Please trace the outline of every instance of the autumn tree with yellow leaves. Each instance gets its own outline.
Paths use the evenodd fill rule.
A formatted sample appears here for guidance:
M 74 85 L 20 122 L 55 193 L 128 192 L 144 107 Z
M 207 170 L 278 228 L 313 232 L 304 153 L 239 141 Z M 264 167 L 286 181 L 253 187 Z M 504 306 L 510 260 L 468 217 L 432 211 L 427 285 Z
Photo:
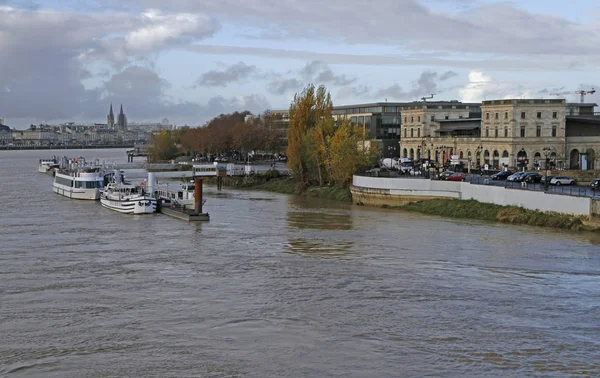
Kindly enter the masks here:
M 296 94 L 290 108 L 290 121 L 288 131 L 288 146 L 287 150 L 288 166 L 296 177 L 298 184 L 303 187 L 317 184 L 321 186 L 327 183 L 345 186 L 350 182 L 353 174 L 370 165 L 373 155 L 373 149 L 364 147 L 368 145 L 361 129 L 351 126 L 348 121 L 344 121 L 336 127 L 336 123 L 332 115 L 333 106 L 330 95 L 324 86 L 315 87 L 311 84 L 304 89 L 300 94 Z

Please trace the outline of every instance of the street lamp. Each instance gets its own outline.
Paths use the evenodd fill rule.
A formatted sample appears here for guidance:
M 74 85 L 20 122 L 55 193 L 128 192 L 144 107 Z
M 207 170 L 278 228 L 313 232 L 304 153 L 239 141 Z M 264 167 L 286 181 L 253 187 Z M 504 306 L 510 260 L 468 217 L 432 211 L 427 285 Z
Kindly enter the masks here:
M 480 165 L 481 159 L 480 155 L 483 150 L 483 146 L 481 144 L 476 147 L 475 156 L 476 161 L 477 165 L 481 171 Z

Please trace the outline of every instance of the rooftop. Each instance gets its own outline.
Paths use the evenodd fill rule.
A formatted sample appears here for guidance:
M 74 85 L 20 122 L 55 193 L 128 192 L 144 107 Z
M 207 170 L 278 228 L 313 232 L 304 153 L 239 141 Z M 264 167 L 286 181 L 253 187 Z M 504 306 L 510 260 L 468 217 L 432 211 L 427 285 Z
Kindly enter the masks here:
M 496 105 L 514 105 L 521 104 L 525 105 L 530 104 L 566 104 L 566 99 L 503 99 L 501 100 L 497 100 L 483 101 L 482 104 L 483 106 Z
M 597 107 L 598 105 L 599 104 L 593 103 L 574 103 L 572 102 L 565 104 L 569 107 Z

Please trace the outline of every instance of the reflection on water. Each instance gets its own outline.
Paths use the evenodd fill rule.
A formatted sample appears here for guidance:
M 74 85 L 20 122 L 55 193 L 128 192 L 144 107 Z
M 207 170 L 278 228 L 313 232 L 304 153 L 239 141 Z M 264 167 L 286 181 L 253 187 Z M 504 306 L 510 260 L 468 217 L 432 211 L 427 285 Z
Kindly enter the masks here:
M 582 234 L 584 238 L 592 244 L 596 245 L 600 245 L 600 233 L 590 232 L 586 232 Z
M 329 201 L 323 199 L 301 196 L 290 196 L 288 199 L 288 208 L 287 215 L 288 227 L 300 229 L 331 230 L 353 230 L 353 224 L 352 213 L 348 211 L 351 207 L 347 204 L 339 202 Z
M 286 252 L 290 253 L 301 254 L 308 256 L 323 258 L 334 258 L 338 259 L 350 256 L 353 253 L 354 241 L 344 241 L 334 242 L 321 239 L 315 239 L 309 240 L 302 238 L 297 238 L 295 239 L 291 239 L 285 246 Z
M 341 214 L 318 212 L 310 212 L 288 211 L 287 216 L 288 222 L 288 226 L 292 228 L 305 229 L 328 230 L 349 230 L 353 229 L 352 219 L 349 214 Z

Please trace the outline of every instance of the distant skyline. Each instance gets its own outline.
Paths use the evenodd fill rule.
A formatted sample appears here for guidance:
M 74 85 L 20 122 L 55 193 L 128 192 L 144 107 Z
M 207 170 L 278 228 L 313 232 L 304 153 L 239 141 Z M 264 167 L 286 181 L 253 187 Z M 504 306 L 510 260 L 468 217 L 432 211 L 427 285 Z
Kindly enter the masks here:
M 156 0 L 0 0 L 0 115 L 10 127 L 25 128 L 30 124 L 68 122 L 105 123 L 110 103 L 123 105 L 130 122 L 169 119 L 174 125 L 200 125 L 221 113 L 247 110 L 258 113 L 268 109 L 287 108 L 294 94 L 310 83 L 326 85 L 336 105 L 384 101 L 394 102 L 418 100 L 435 92 L 434 100 L 457 100 L 469 102 L 503 98 L 560 98 L 549 93 L 600 89 L 600 5 L 595 1 L 530 0 L 519 2 L 488 0 L 374 0 L 370 1 L 332 0 L 325 2 L 313 0 L 245 0 L 162 1 Z M 600 102 L 600 92 L 586 96 L 586 102 Z M 578 94 L 563 95 L 569 102 L 579 102 Z

